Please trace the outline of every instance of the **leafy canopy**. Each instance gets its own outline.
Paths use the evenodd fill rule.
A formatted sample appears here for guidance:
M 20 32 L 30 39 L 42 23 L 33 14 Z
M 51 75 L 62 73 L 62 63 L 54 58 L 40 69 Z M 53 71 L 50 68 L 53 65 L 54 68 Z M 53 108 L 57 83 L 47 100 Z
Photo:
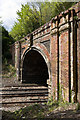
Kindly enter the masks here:
M 57 15 L 63 11 L 64 11 L 70 7 L 74 4 L 76 3 L 70 2 L 49 2 L 45 1 L 47 2 L 29 2 L 26 4 L 21 6 L 21 10 L 19 11 L 18 9 L 17 13 L 18 17 L 17 18 L 17 23 L 16 21 L 10 33 L 12 37 L 16 40 L 20 40 L 21 38 L 25 36 L 29 33 L 31 33 L 31 32 L 39 27 L 45 23 L 51 20 L 51 18 L 52 18 Z
M 2 53 L 3 63 L 5 59 L 10 59 L 11 57 L 10 50 L 10 46 L 14 41 L 12 37 L 11 38 L 11 34 L 10 36 L 8 32 L 2 25 Z

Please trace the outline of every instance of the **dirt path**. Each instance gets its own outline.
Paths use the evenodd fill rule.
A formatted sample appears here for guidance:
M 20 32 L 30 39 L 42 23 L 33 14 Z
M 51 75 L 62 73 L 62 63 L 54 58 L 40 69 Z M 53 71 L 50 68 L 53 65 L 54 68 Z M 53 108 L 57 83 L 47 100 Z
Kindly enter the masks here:
M 45 120 L 47 119 L 51 120 L 49 119 L 55 120 L 59 119 L 60 120 L 63 118 L 64 118 L 64 120 L 66 119 L 67 120 L 67 119 L 72 120 L 72 119 L 76 120 L 80 120 L 80 110 L 75 109 L 77 108 L 77 104 L 69 104 L 69 105 L 65 107 L 66 106 L 60 107 L 55 107 L 55 109 L 54 109 L 50 107 L 49 109 L 47 105 L 41 104 L 39 105 L 41 105 L 41 109 L 44 108 L 44 112 L 43 110 Z M 9 106 L 5 106 L 7 107 L 2 106 L 2 110 L 9 111 L 13 112 L 22 108 L 24 108 L 30 105 L 31 104 L 22 104 L 24 105 L 19 105 Z M 7 78 L 3 78 L 2 82 L 2 86 L 5 87 L 7 85 L 11 85 L 11 86 L 19 83 L 17 82 L 19 81 L 16 81 L 15 77 L 12 77 L 12 79 L 10 78 L 5 79 Z M 37 113 L 40 111 L 38 108 Z M 27 116 L 30 117 L 30 116 L 31 115 Z M 4 120 L 6 120 L 5 118 Z M 26 116 L 25 117 L 26 119 Z
M 80 120 L 80 110 L 75 109 L 77 108 L 77 104 L 72 104 L 66 105 L 59 107 L 61 106 L 57 106 L 53 105 L 53 106 L 46 105 L 42 103 L 43 104 L 37 104 L 37 106 L 34 105 L 34 104 L 30 106 L 30 104 L 28 105 L 19 106 L 15 107 L 17 106 L 9 107 L 10 106 L 6 107 L 6 109 L 4 110 L 9 111 L 7 110 L 11 111 L 11 114 L 14 114 L 17 109 L 18 111 L 17 115 L 20 116 L 22 114 L 22 118 L 23 117 L 26 119 L 24 120 L 29 120 L 30 118 L 34 118 L 34 120 L 39 120 L 37 119 L 42 120 L 48 120 L 46 119 L 51 120 L 64 120 L 62 119 L 66 120 L 64 119 L 68 120 L 67 119 L 71 120 L 75 119 L 73 120 Z M 4 115 L 6 119 L 6 117 L 4 113 L 3 111 L 3 117 Z M 4 120 L 6 120 L 5 118 Z M 10 120 L 12 120 L 11 118 Z M 10 115 L 10 112 L 9 113 Z M 20 112 L 20 115 L 19 114 Z M 12 116 L 11 117 L 12 119 Z
M 60 107 L 52 111 L 51 113 L 47 114 L 47 118 L 64 118 L 69 119 L 70 117 L 70 120 L 73 119 L 77 120 L 76 119 L 80 120 L 80 110 L 76 110 L 77 104 L 72 104 L 68 106 L 66 107 L 68 108 Z

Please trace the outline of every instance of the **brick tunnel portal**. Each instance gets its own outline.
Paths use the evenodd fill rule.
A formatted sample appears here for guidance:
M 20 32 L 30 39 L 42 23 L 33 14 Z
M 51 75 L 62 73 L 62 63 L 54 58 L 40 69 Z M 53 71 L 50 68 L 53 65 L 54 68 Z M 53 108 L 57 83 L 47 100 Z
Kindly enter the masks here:
M 26 54 L 23 62 L 22 77 L 22 81 L 23 83 L 32 84 L 37 84 L 47 86 L 47 79 L 49 79 L 48 68 L 46 63 L 43 57 L 40 53 L 35 50 L 31 50 L 27 53 Z

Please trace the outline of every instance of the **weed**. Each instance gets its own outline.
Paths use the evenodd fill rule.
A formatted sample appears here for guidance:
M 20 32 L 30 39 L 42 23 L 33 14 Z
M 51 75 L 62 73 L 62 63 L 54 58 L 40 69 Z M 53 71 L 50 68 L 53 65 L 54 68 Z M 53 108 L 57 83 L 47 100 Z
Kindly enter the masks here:
M 71 104 L 67 102 L 63 102 L 59 103 L 59 101 L 55 101 L 55 103 L 54 101 L 52 105 L 45 105 L 45 106 L 41 104 L 36 104 L 38 103 L 25 107 L 26 108 L 21 108 L 21 109 L 14 112 L 13 113 L 9 112 L 3 111 L 3 116 L 4 120 L 8 119 L 9 117 L 9 120 L 23 120 L 24 119 L 25 120 L 34 119 L 38 120 L 45 119 L 48 114 L 52 114 L 50 113 L 52 112 L 56 109 L 63 108 L 65 109 Z M 77 111 L 73 111 L 74 113 Z M 80 106 L 80 104 L 77 105 Z
M 49 99 L 47 105 L 52 105 L 53 103 L 53 96 L 51 96 L 50 101 Z
M 13 76 L 14 77 L 16 77 L 16 71 L 15 67 L 10 64 L 6 63 L 7 64 L 3 64 L 2 69 L 2 77 L 7 78 L 9 78 Z
M 80 103 L 78 103 L 76 109 L 76 110 L 80 110 Z

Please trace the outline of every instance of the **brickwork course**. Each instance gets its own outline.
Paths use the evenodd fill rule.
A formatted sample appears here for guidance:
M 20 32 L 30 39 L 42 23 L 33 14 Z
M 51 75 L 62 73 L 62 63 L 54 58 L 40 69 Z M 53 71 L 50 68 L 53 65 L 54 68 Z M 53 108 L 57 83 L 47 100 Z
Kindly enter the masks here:
M 43 81 L 45 76 L 47 87 L 48 85 L 48 96 L 49 100 L 52 96 L 53 100 L 59 100 L 60 98 L 65 101 L 72 102 L 80 102 L 80 2 L 78 2 L 78 3 L 64 12 L 63 12 L 57 16 L 51 19 L 51 21 L 50 21 L 26 36 L 20 40 L 14 43 L 11 48 L 12 48 L 12 59 L 14 64 L 16 68 L 17 77 L 16 79 L 22 83 L 27 81 L 26 77 L 26 75 L 28 76 L 29 80 L 31 79 L 32 81 L 32 78 L 41 80 L 38 77 L 37 79 L 37 75 L 39 76 L 42 74 L 38 74 L 41 72 L 45 74 L 41 76 L 44 78 L 42 79 Z M 23 78 L 25 78 L 26 79 L 24 82 Z M 30 61 L 30 66 L 29 64 Z M 39 59 L 40 57 L 40 61 Z M 36 60 L 36 64 L 35 62 Z M 40 62 L 41 60 L 41 64 Z M 32 63 L 32 67 L 31 65 Z

